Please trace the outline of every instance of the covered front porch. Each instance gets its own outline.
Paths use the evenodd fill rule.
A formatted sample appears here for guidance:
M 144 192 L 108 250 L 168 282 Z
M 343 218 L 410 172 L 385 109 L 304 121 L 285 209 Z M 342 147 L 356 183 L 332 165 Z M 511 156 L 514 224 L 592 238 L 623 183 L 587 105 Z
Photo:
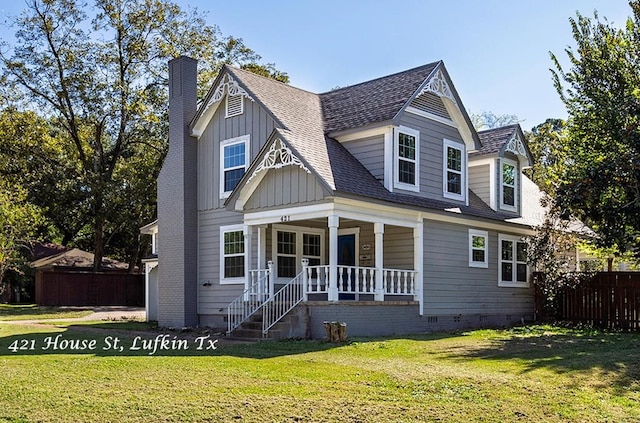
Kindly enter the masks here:
M 405 302 L 419 305 L 419 313 L 422 314 L 422 285 L 423 223 L 419 213 L 404 213 L 352 202 L 333 202 L 313 206 L 246 213 L 243 228 L 244 250 L 250 252 L 245 262 L 245 291 L 228 306 L 229 331 L 259 309 L 263 310 L 263 327 L 265 332 L 300 302 L 348 303 L 353 302 Z

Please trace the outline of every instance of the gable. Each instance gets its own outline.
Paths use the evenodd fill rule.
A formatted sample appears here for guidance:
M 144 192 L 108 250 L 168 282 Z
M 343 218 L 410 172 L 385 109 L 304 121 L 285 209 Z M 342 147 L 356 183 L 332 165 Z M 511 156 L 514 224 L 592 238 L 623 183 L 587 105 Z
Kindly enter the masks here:
M 244 99 L 254 102 L 255 100 L 224 68 L 214 83 L 213 87 L 204 100 L 191 125 L 191 135 L 199 138 L 204 132 L 211 119 L 221 105 L 227 108 L 225 114 L 228 117 L 240 114 L 244 111 Z M 228 111 L 231 110 L 231 115 Z
M 300 167 L 286 166 L 287 167 L 269 169 L 244 205 L 243 210 L 258 210 L 290 205 L 299 205 L 305 203 L 311 203 L 320 201 L 330 195 L 329 191 L 323 186 L 315 175 L 307 172 Z

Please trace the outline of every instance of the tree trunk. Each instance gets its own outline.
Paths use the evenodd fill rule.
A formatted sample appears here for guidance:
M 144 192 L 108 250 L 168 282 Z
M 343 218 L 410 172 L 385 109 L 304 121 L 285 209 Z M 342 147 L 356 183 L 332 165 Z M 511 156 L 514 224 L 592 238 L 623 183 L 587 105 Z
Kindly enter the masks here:
M 140 250 L 141 242 L 140 243 L 140 238 L 138 235 L 135 245 L 136 243 L 135 248 L 130 249 L 129 254 L 128 269 L 128 273 L 130 274 L 134 273 L 136 265 L 138 262 Z
M 608 258 L 607 261 L 607 270 L 608 272 L 612 272 L 613 270 L 613 266 L 614 258 Z
M 93 272 L 99 272 L 102 266 L 102 261 L 104 253 L 104 235 L 103 231 L 104 227 L 104 218 L 102 215 L 101 211 L 96 214 L 94 226 L 94 255 Z

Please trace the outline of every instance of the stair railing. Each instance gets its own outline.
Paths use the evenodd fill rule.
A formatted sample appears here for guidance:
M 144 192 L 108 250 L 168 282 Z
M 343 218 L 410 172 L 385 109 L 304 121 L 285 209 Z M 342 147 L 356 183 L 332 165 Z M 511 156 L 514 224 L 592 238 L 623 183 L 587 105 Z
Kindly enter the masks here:
M 230 336 L 233 330 L 237 328 L 260 308 L 273 294 L 273 285 L 271 280 L 273 272 L 273 262 L 269 261 L 267 270 L 252 271 L 252 275 L 261 275 L 252 279 L 256 280 L 244 292 L 230 303 L 227 308 L 227 336 Z
M 277 292 L 262 305 L 263 319 L 263 337 L 267 336 L 269 330 L 283 318 L 304 299 L 307 275 L 308 259 L 302 259 L 302 266 L 303 270 L 293 279 Z

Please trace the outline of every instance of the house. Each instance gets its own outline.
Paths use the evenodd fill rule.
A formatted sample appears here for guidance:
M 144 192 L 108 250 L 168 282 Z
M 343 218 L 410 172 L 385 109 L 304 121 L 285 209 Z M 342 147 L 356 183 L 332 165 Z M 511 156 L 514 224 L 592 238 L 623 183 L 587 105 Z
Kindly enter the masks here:
M 158 221 L 152 232 L 157 234 L 157 316 L 160 326 L 212 326 L 234 332 L 248 321 L 261 322 L 266 337 L 280 320 L 289 320 L 285 336 L 324 337 L 323 321 L 346 321 L 350 335 L 387 335 L 493 325 L 507 325 L 533 318 L 534 302 L 523 237 L 532 233 L 531 225 L 523 217 L 523 169 L 531 165 L 531 156 L 519 125 L 476 133 L 445 67 L 440 61 L 319 95 L 225 65 L 207 95 L 198 105 L 196 95 L 196 60 L 182 56 L 170 62 L 169 152 L 158 180 Z

